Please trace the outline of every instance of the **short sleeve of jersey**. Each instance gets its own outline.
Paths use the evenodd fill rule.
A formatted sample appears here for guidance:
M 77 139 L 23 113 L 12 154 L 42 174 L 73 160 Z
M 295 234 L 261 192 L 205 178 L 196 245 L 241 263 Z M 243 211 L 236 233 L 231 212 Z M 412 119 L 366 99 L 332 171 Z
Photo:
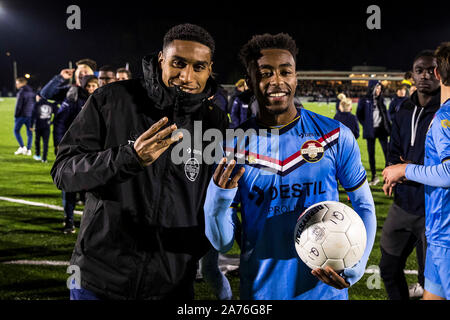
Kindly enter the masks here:
M 338 145 L 337 164 L 337 177 L 343 188 L 348 192 L 356 191 L 366 180 L 366 173 L 361 161 L 360 151 L 357 142 L 349 128 L 341 124 L 340 127 L 340 132 Z
M 431 130 L 432 139 L 441 163 L 450 160 L 450 108 L 447 107 L 445 111 L 440 109 L 436 114 L 436 115 L 430 130 Z

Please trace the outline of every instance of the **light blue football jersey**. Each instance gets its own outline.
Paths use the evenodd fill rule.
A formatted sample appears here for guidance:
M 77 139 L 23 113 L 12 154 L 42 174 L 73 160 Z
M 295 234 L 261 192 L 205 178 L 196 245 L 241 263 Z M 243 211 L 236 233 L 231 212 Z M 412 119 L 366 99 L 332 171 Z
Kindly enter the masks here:
M 251 118 L 239 127 L 246 131 L 252 128 L 257 133 L 250 138 L 240 141 L 236 139 L 227 141 L 225 151 L 228 156 L 233 156 L 239 162 L 245 161 L 245 172 L 239 181 L 238 189 L 233 205 L 241 202 L 242 226 L 243 231 L 240 266 L 241 285 L 241 299 L 348 299 L 348 289 L 339 290 L 325 284 L 311 274 L 311 269 L 304 264 L 297 255 L 294 245 L 294 229 L 299 215 L 308 207 L 318 202 L 330 200 L 339 202 L 338 181 L 346 191 L 354 191 L 366 181 L 366 173 L 362 165 L 359 147 L 350 129 L 339 122 L 304 109 L 298 109 L 298 114 L 292 122 L 278 129 L 278 133 L 271 132 L 271 128 L 258 124 L 255 118 Z
M 427 242 L 434 245 L 450 248 L 450 188 L 433 187 L 425 184 L 426 232 Z M 450 160 L 450 100 L 447 100 L 436 113 L 426 137 L 425 146 L 425 153 L 424 166 L 430 166 L 438 165 Z

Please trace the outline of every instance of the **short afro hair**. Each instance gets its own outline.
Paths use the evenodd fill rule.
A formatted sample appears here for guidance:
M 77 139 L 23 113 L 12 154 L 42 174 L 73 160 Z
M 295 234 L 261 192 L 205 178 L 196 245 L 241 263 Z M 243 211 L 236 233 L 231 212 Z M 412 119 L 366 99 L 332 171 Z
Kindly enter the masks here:
M 215 50 L 215 42 L 211 35 L 203 28 L 197 25 L 186 23 L 172 27 L 165 35 L 163 41 L 163 49 L 165 49 L 169 44 L 175 40 L 179 40 L 192 41 L 200 43 L 210 48 L 211 52 L 211 58 L 214 54 Z
M 423 50 L 416 55 L 413 61 L 413 65 L 418 59 L 425 57 L 435 58 L 435 54 L 433 50 L 430 50 L 426 49 L 428 50 Z
M 266 33 L 267 34 L 257 35 L 253 36 L 240 50 L 239 57 L 242 63 L 247 70 L 252 62 L 256 62 L 262 55 L 260 50 L 267 49 L 283 49 L 289 51 L 292 55 L 295 62 L 298 51 L 296 44 L 293 38 L 289 35 L 285 33 L 279 33 L 275 35 L 270 34 Z

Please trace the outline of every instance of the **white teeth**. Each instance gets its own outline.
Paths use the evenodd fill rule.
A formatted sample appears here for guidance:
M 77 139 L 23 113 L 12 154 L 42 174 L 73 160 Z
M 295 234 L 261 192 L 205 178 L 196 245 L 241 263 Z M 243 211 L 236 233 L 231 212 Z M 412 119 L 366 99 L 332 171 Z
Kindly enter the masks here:
M 271 93 L 270 96 L 273 97 L 281 97 L 286 95 L 286 93 Z

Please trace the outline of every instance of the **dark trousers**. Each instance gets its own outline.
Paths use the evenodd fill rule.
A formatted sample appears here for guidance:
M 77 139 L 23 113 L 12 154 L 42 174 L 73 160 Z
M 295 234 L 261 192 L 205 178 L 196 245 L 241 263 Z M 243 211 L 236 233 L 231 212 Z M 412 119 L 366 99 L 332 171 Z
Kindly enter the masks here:
M 42 159 L 44 161 L 48 160 L 47 159 L 48 149 L 48 145 L 50 133 L 50 128 L 43 128 L 39 129 L 35 129 L 35 155 L 40 156 L 41 154 L 40 145 L 40 141 L 42 137 L 43 146 Z
M 384 129 L 380 127 L 374 129 L 375 133 L 373 138 L 367 138 L 367 145 L 369 160 L 370 169 L 371 169 L 372 178 L 374 178 L 376 174 L 375 153 L 375 147 L 376 139 L 378 138 L 382 148 L 385 160 L 385 167 L 387 162 L 388 142 L 388 136 Z
M 16 117 L 15 119 L 14 132 L 16 139 L 21 147 L 25 147 L 24 146 L 23 140 L 21 136 L 20 131 L 23 125 L 27 126 L 26 127 L 27 139 L 27 149 L 31 151 L 32 142 L 33 134 L 32 136 L 31 125 L 31 117 Z
M 379 266 L 381 275 L 388 295 L 390 300 L 409 300 L 409 292 L 407 283 L 405 278 L 404 271 L 407 259 L 415 247 L 416 253 L 418 265 L 418 281 L 423 288 L 424 286 L 424 271 L 426 247 L 425 226 L 425 220 L 424 216 L 419 216 L 408 213 L 394 203 L 389 210 L 387 218 L 384 223 L 380 242 L 381 258 Z
M 64 210 L 66 227 L 67 226 L 73 226 L 73 219 L 74 211 L 76 204 L 76 193 L 72 192 L 66 192 L 62 191 L 62 202 Z

